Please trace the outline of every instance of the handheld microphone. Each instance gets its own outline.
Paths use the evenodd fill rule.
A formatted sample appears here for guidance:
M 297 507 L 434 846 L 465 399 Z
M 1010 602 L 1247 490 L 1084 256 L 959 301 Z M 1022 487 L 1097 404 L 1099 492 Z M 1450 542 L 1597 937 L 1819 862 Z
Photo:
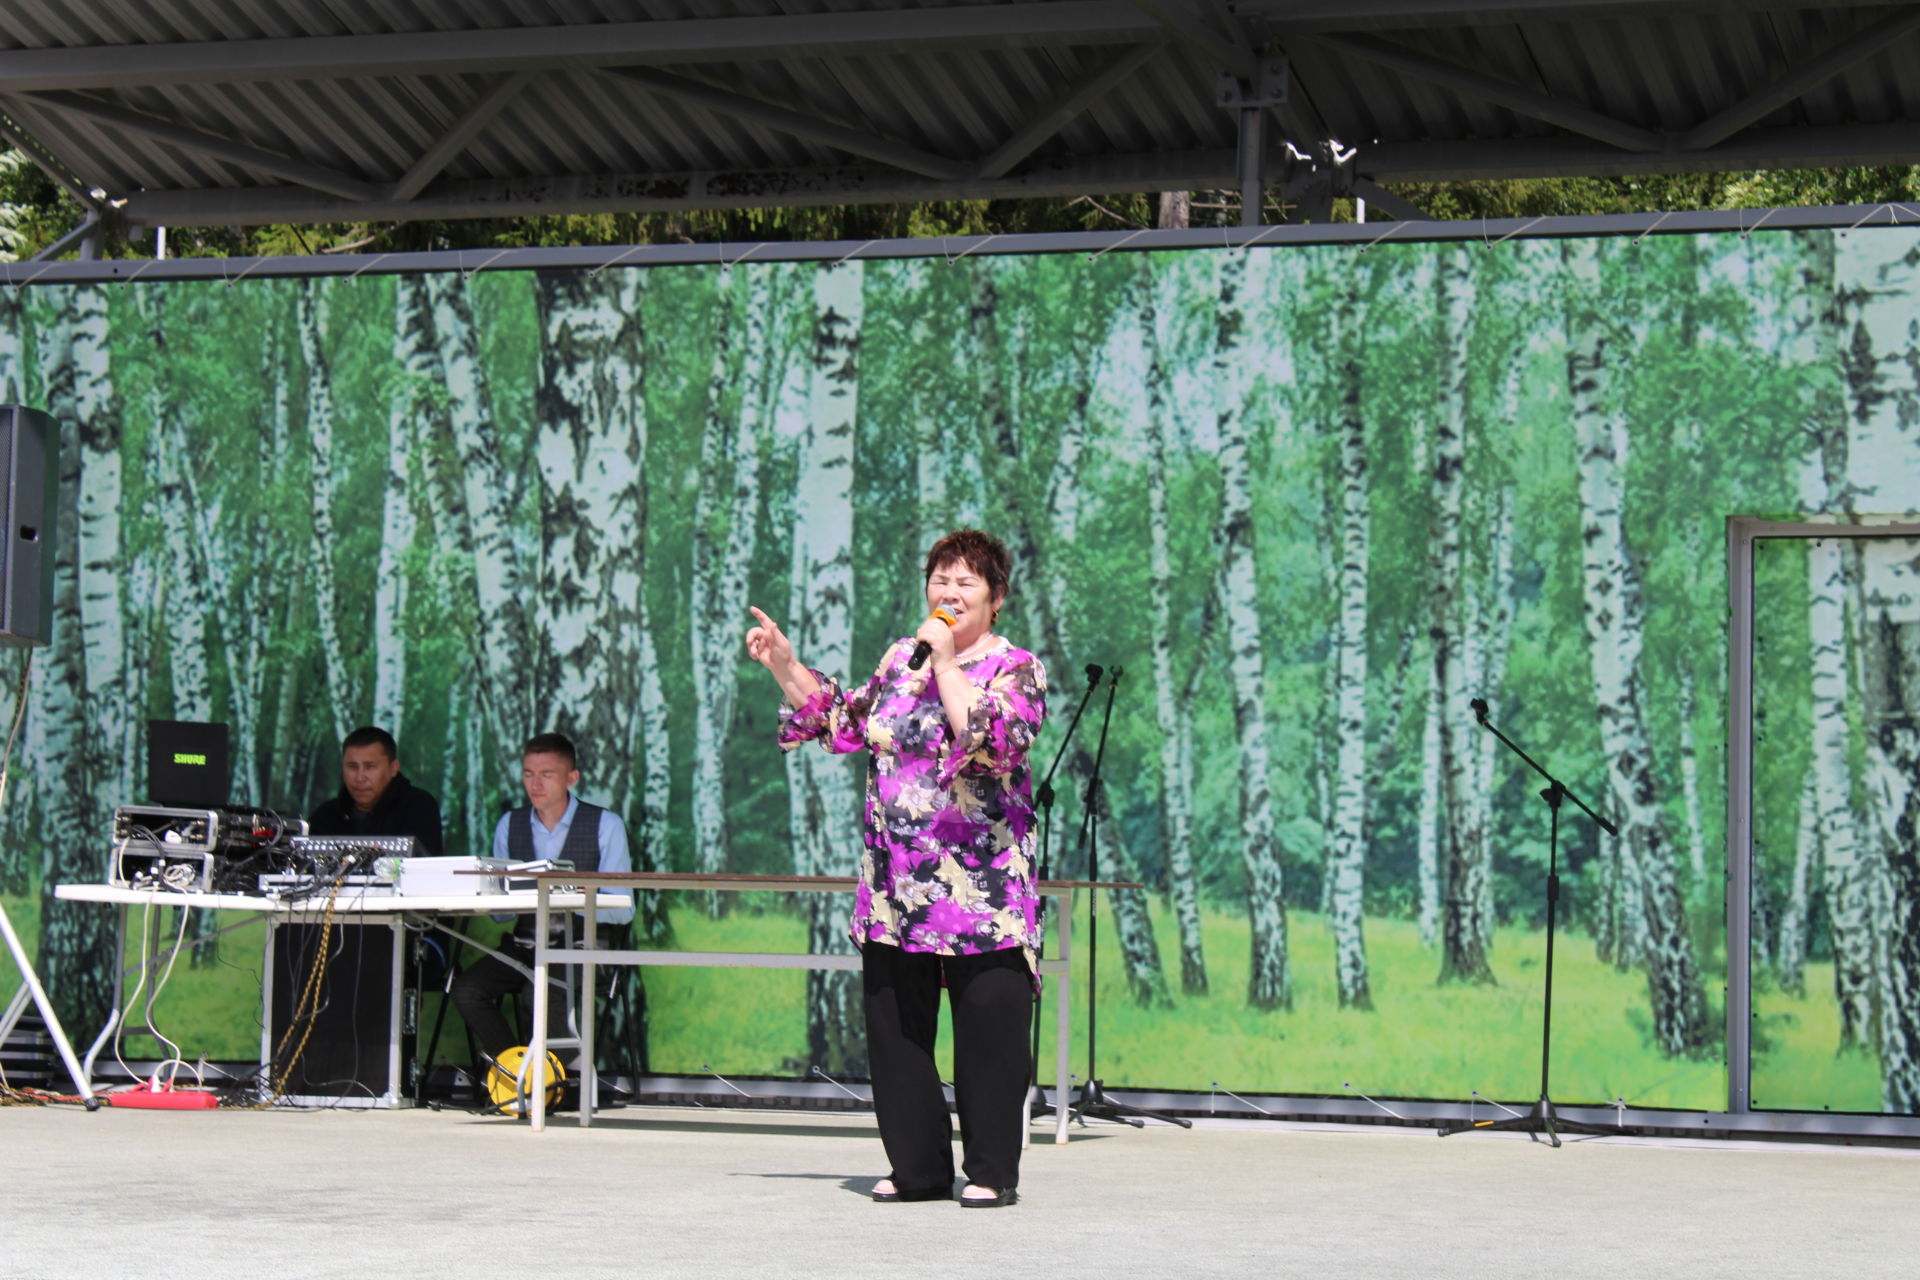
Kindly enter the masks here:
M 908 663 L 909 670 L 917 671 L 923 667 L 931 652 L 931 644 L 923 640 L 917 642 Z M 937 618 L 951 628 L 956 625 L 956 619 L 943 605 L 932 610 L 930 618 Z

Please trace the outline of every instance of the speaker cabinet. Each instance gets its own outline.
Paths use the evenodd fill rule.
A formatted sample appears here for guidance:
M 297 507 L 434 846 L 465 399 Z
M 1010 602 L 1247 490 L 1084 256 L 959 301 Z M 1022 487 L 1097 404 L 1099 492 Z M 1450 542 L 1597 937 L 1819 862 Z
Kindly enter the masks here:
M 327 929 L 309 922 L 269 922 L 267 980 L 264 985 L 263 1067 L 269 1065 L 283 1043 L 288 1059 L 297 1045 L 300 1053 L 282 1082 L 286 1098 L 297 1105 L 350 1108 L 408 1106 L 408 1078 L 414 1064 L 419 998 L 417 966 L 409 933 L 398 919 L 352 916 Z M 315 980 L 307 1008 L 301 1006 L 310 980 Z M 304 1013 L 296 1027 L 295 1012 Z
M 20 406 L 0 406 L 0 646 L 42 645 L 51 641 L 55 547 L 53 538 L 58 502 L 58 423 L 47 413 Z

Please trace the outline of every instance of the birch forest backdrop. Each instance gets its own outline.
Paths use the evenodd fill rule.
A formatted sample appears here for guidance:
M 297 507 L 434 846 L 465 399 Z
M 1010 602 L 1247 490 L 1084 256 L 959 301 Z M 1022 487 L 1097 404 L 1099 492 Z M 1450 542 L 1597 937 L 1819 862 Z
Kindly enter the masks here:
M 336 787 L 339 737 L 363 721 L 394 729 L 408 775 L 442 797 L 452 851 L 477 850 L 517 790 L 517 743 L 548 727 L 577 737 L 587 794 L 626 815 L 643 868 L 848 874 L 856 866 L 859 762 L 774 747 L 775 688 L 741 651 L 749 601 L 780 618 L 813 665 L 859 678 L 920 616 L 919 558 L 936 535 L 975 522 L 1006 538 L 1018 564 L 1003 631 L 1040 653 L 1053 676 L 1049 760 L 1092 663 L 1117 669 L 1099 872 L 1149 886 L 1102 902 L 1098 1073 L 1112 1085 L 1385 1096 L 1534 1096 L 1548 823 L 1533 777 L 1474 724 L 1468 699 L 1620 824 L 1618 840 L 1563 812 L 1554 1094 L 1558 1100 L 1724 1107 L 1725 516 L 1894 515 L 1920 506 L 1920 238 L 1893 230 L 1041 256 L 48 287 L 0 290 L 0 398 L 47 407 L 64 423 L 55 644 L 36 658 L 0 882 L 76 1038 L 89 1039 L 109 999 L 108 912 L 51 898 L 54 883 L 100 879 L 112 806 L 143 796 L 144 718 L 227 719 L 235 729 L 235 797 L 302 812 Z M 1763 1107 L 1920 1112 L 1920 869 L 1915 833 L 1920 694 L 1910 560 L 1781 543 L 1765 555 L 1754 963 L 1756 1100 Z M 662 970 L 647 974 L 646 1054 L 652 1071 L 862 1075 L 864 1050 L 841 977 Z M 844 949 L 844 901 L 663 896 L 636 925 L 669 946 Z M 236 934 L 179 976 L 155 1012 L 185 1056 L 246 1057 L 258 1040 L 257 934 Z M 1083 732 L 1062 769 L 1053 872 L 1088 870 L 1075 841 L 1092 739 Z

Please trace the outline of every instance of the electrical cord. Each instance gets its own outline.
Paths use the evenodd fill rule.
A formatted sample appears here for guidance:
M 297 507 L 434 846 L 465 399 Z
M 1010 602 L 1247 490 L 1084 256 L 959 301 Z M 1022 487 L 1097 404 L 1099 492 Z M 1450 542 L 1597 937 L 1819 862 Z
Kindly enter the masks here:
M 184 943 L 188 909 L 183 907 L 179 910 L 180 925 L 176 940 L 169 954 L 167 965 L 148 996 L 143 1009 L 146 1030 L 170 1050 L 173 1056 L 162 1060 L 161 1065 L 179 1060 L 180 1047 L 161 1032 L 153 1022 L 153 1007 L 170 978 Z M 152 916 L 159 897 L 156 892 L 143 904 L 140 977 L 132 994 L 127 997 L 125 1006 L 129 1011 L 138 1002 L 150 976 L 150 966 L 147 962 L 152 936 Z M 123 1056 L 122 1047 L 125 1028 L 125 1013 L 116 1022 L 113 1043 L 114 1059 L 128 1077 L 137 1081 L 139 1077 L 130 1069 Z M 158 1073 L 157 1067 L 151 1080 L 157 1089 Z
M 273 1052 L 264 1085 L 265 1096 L 255 1105 L 261 1109 L 273 1106 L 284 1093 L 311 1035 L 320 1006 L 319 998 L 330 958 L 329 942 L 334 925 L 335 906 L 348 873 L 343 866 L 336 875 L 326 902 L 316 956 L 310 967 L 301 995 L 290 1015 L 287 1028 Z M 281 1058 L 297 1028 L 301 1034 L 284 1066 L 280 1066 Z

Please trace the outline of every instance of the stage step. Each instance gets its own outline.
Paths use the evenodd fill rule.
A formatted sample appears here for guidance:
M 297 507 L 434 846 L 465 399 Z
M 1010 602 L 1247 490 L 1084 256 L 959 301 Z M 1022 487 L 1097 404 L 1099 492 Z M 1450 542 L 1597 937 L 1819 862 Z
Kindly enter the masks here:
M 22 1016 L 12 1032 L 0 1047 L 0 1077 L 12 1088 L 50 1089 L 55 1065 L 55 1049 L 44 1023 L 36 1011 L 29 1011 Z

